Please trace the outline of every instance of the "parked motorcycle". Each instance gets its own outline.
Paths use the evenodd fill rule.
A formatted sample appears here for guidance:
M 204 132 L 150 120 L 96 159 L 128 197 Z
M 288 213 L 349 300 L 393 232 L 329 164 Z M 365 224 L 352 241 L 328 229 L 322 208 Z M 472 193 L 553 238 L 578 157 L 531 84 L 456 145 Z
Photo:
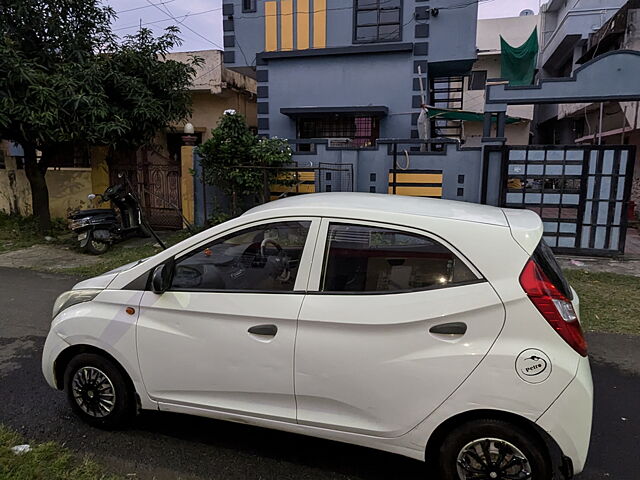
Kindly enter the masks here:
M 70 221 L 69 227 L 77 236 L 81 250 L 97 255 L 105 253 L 113 244 L 134 236 L 148 237 L 150 232 L 143 222 L 141 208 L 138 200 L 132 193 L 127 192 L 123 184 L 116 184 L 107 188 L 103 194 L 91 194 L 87 197 L 91 200 L 98 198 L 99 203 L 111 202 L 116 206 L 118 211 L 112 208 L 85 209 L 73 213 L 68 217 Z

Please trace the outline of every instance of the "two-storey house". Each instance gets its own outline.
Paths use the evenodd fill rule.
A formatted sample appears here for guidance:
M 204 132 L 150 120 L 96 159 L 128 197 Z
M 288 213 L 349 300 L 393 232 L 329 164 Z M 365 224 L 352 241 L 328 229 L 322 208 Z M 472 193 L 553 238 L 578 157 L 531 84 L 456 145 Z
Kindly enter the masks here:
M 422 103 L 461 108 L 462 79 L 470 70 L 476 58 L 477 0 L 223 0 L 224 66 L 255 76 L 258 83 L 257 94 L 258 132 L 262 135 L 284 137 L 296 144 L 296 157 L 321 152 L 319 162 L 353 163 L 356 190 L 387 192 L 388 145 L 377 145 L 380 139 L 418 139 L 418 119 Z M 432 121 L 431 137 L 456 136 L 455 126 Z M 368 163 L 368 168 L 357 168 L 364 161 Z

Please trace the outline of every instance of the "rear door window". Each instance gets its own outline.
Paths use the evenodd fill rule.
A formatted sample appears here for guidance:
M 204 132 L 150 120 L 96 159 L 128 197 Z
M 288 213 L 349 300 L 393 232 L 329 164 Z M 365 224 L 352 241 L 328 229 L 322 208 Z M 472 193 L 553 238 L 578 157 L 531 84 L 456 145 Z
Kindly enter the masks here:
M 325 292 L 360 292 L 377 293 L 382 292 L 395 293 L 459 285 L 480 280 L 460 258 L 445 246 L 433 239 L 419 234 L 376 226 L 335 223 L 330 223 L 328 231 L 325 259 L 325 266 L 321 283 L 321 290 Z

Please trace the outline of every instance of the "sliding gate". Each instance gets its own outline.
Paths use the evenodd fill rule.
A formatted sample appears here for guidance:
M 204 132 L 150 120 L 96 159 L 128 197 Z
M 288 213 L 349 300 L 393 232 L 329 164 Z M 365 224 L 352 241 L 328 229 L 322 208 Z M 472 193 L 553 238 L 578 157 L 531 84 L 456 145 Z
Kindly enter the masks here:
M 502 206 L 512 208 L 524 208 L 535 211 L 544 219 L 544 239 L 558 253 L 590 255 L 615 255 L 623 253 L 627 226 L 627 208 L 630 196 L 635 158 L 635 146 L 572 146 L 562 147 L 540 146 L 504 146 L 502 150 L 501 190 L 500 197 Z

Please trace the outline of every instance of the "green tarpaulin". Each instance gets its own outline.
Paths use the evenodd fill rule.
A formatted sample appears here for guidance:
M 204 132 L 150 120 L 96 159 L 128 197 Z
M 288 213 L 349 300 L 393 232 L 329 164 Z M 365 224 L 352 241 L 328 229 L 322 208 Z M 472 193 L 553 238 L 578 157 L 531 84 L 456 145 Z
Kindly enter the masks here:
M 537 26 L 527 41 L 518 47 L 513 47 L 506 42 L 502 36 L 500 36 L 501 46 L 501 78 L 509 80 L 509 85 L 529 85 L 533 84 L 539 46 L 538 39 Z
M 432 107 L 428 107 L 428 117 L 449 120 L 461 120 L 475 122 L 482 122 L 484 119 L 484 115 L 485 114 L 461 110 L 457 110 L 441 109 Z M 516 117 L 506 117 L 506 124 L 511 124 L 523 121 L 523 119 Z

